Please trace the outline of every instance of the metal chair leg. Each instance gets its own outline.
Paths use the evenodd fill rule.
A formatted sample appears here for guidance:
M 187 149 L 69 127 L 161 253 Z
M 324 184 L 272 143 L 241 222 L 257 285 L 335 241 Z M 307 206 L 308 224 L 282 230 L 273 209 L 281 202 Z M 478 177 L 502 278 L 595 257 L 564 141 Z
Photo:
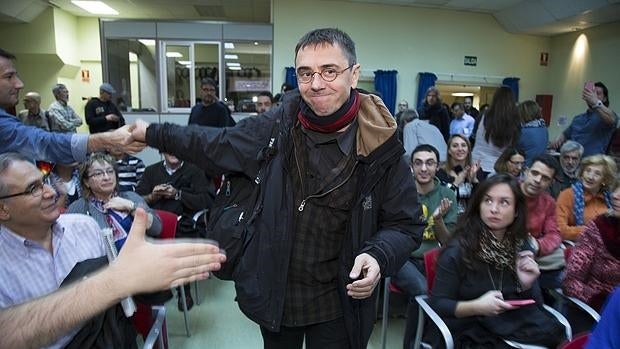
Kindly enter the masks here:
M 191 337 L 189 326 L 188 312 L 187 307 L 185 289 L 184 291 L 184 286 L 179 286 L 180 292 L 180 297 L 182 297 L 183 313 L 185 322 L 185 326 L 187 337 Z
M 201 301 L 200 303 L 199 289 L 198 282 L 200 281 L 196 281 L 193 283 L 194 287 L 194 297 L 196 305 L 200 305 Z
M 381 337 L 381 348 L 384 349 L 386 348 L 387 340 L 387 327 L 388 323 L 389 301 L 389 292 L 390 294 L 389 285 L 392 279 L 389 277 L 384 278 L 384 287 L 382 316 L 383 316 L 382 320 Z

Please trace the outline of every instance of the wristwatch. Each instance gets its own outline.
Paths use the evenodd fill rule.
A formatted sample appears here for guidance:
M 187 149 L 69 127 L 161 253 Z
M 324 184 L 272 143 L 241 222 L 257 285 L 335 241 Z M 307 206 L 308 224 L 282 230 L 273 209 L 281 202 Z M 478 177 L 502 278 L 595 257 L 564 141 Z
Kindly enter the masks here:
M 177 190 L 177 191 L 175 195 L 174 200 L 178 200 L 176 201 L 180 200 L 181 196 L 181 190 Z
M 604 106 L 603 102 L 599 100 L 598 100 L 596 104 L 595 103 L 594 108 L 599 108 Z

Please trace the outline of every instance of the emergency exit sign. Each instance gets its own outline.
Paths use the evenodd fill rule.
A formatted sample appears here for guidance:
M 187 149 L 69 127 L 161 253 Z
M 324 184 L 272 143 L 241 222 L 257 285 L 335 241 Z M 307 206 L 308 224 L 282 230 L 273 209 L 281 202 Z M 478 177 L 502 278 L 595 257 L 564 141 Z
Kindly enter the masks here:
M 476 66 L 477 64 L 477 56 L 464 56 L 464 65 L 467 66 Z

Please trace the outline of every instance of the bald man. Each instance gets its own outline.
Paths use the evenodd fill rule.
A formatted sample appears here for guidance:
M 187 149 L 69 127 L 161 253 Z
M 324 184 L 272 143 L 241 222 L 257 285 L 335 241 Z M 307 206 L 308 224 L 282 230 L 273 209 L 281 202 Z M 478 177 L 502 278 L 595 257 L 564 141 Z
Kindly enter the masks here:
M 39 93 L 35 92 L 28 92 L 25 96 L 23 100 L 25 110 L 19 111 L 18 117 L 24 124 L 38 127 L 44 129 L 48 131 L 50 130 L 49 123 L 46 111 L 40 108 L 41 101 L 41 97 Z

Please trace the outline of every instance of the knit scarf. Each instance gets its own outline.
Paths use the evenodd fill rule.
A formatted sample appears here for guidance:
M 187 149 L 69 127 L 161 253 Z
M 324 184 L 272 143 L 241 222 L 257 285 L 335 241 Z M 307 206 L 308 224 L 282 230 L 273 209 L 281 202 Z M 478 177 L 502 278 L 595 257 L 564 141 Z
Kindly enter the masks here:
M 584 225 L 584 217 L 585 201 L 583 184 L 581 180 L 579 180 L 572 184 L 574 200 L 573 211 L 575 218 L 576 225 L 580 226 Z M 604 190 L 603 194 L 607 207 L 611 209 L 611 195 L 608 190 Z
M 510 269 L 516 276 L 516 256 L 522 243 L 522 242 L 508 237 L 509 232 L 506 232 L 506 236 L 501 242 L 487 229 L 483 229 L 480 238 L 480 249 L 478 252 L 478 256 L 482 261 L 494 266 L 496 270 Z
M 609 253 L 615 257 L 616 259 L 620 259 L 620 219 L 616 217 L 610 216 L 605 214 L 599 216 L 594 220 L 605 246 Z
M 300 111 L 298 114 L 298 119 L 304 128 L 321 133 L 333 133 L 338 131 L 352 122 L 359 111 L 360 105 L 359 93 L 355 89 L 351 89 L 350 97 L 347 102 L 342 105 L 336 112 L 328 116 L 317 116 L 314 112 L 302 99 L 300 102 Z

